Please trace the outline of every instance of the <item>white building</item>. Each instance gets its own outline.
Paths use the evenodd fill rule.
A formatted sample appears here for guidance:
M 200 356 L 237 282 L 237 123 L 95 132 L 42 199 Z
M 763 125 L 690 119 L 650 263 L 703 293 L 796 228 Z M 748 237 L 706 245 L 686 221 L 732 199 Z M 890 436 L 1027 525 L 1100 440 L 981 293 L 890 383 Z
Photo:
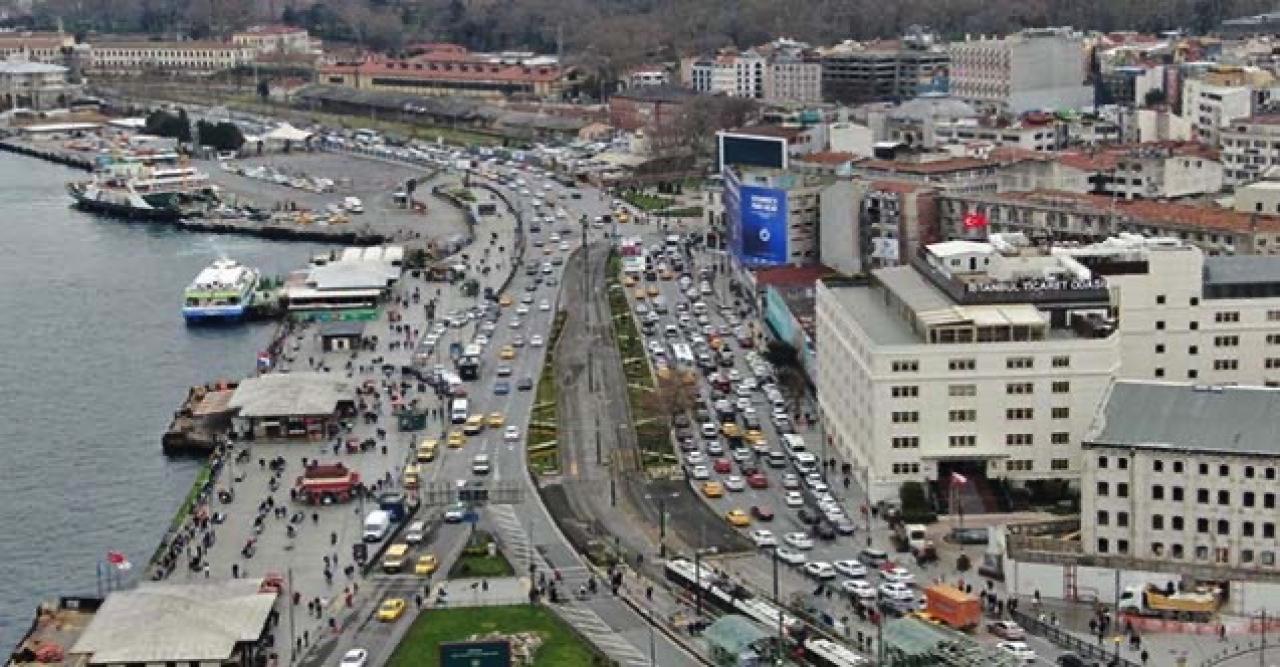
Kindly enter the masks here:
M 671 83 L 670 73 L 664 67 L 655 65 L 637 67 L 628 72 L 625 79 L 627 87 L 631 89 L 645 87 L 663 86 Z
M 1221 127 L 1219 143 L 1224 170 L 1224 180 L 1228 185 L 1237 186 L 1255 181 L 1271 168 L 1280 165 L 1280 114 L 1260 114 L 1236 119 L 1225 127 Z
M 138 74 L 154 71 L 179 72 L 190 74 L 210 74 L 252 63 L 258 53 L 255 47 L 214 41 L 142 42 L 108 41 L 94 44 L 92 50 L 92 68 L 100 72 L 116 74 Z
M 257 25 L 232 35 L 232 44 L 251 47 L 263 54 L 304 54 L 316 51 L 307 29 L 284 25 Z
M 1054 151 L 1066 143 L 1066 126 L 1055 123 L 1018 123 L 1000 127 L 986 120 L 972 119 L 957 119 L 957 120 L 934 122 L 932 129 L 933 147 L 943 147 L 949 145 L 964 145 L 976 142 L 988 142 L 995 146 L 1008 147 L 1041 152 Z
M 67 79 L 68 68 L 63 66 L 38 62 L 12 61 L 0 61 L 0 112 L 16 108 L 43 110 L 64 107 L 79 94 L 79 87 L 69 83 Z
M 822 99 L 822 66 L 820 62 L 793 55 L 780 54 L 770 60 L 765 81 L 763 99 L 772 102 L 820 103 Z
M 903 481 L 946 481 L 954 471 L 973 478 L 1006 478 L 1013 482 L 1050 478 L 1076 478 L 1079 474 L 1079 442 L 1121 362 L 1119 338 L 1105 318 L 1112 300 L 1104 282 L 1071 258 L 1027 252 L 1001 241 L 1002 254 L 991 244 L 959 241 L 934 244 L 908 265 L 875 270 L 868 281 L 820 281 L 817 294 L 818 401 L 830 441 L 853 464 L 873 502 L 897 497 Z
M 1240 569 L 1218 575 L 1220 579 L 1234 578 L 1248 570 L 1276 571 L 1280 542 L 1277 537 L 1280 454 L 1280 442 L 1276 439 L 1275 415 L 1280 413 L 1280 390 L 1261 388 L 1214 387 L 1193 384 L 1118 382 L 1110 391 L 1096 425 L 1084 443 L 1081 509 L 1081 545 L 1084 555 L 1131 557 L 1134 569 L 1176 568 L 1179 564 Z
M 1233 121 L 1251 116 L 1253 106 L 1253 91 L 1247 86 L 1237 86 L 1217 85 L 1196 79 L 1184 81 L 1182 93 L 1182 116 L 1190 121 L 1192 138 L 1212 146 L 1217 146 L 1222 136 L 1223 130 L 1231 125 Z
M 950 92 L 957 98 L 974 103 L 985 108 L 1018 113 L 1035 110 L 1076 109 L 1093 104 L 1093 89 L 1085 85 L 1086 71 L 1086 52 L 1083 37 L 1069 28 L 1030 29 L 1002 38 L 991 39 L 983 38 L 951 43 L 948 47 L 951 60 L 950 71 Z

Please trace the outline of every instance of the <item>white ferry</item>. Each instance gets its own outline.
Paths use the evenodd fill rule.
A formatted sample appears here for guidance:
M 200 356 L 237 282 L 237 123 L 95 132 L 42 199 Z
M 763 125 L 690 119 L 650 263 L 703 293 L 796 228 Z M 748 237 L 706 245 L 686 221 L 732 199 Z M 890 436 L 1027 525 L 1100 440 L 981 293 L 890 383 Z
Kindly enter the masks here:
M 242 266 L 233 260 L 223 258 L 203 269 L 185 290 L 182 313 L 188 323 L 224 322 L 241 320 L 254 299 L 254 291 L 259 279 L 259 271 Z

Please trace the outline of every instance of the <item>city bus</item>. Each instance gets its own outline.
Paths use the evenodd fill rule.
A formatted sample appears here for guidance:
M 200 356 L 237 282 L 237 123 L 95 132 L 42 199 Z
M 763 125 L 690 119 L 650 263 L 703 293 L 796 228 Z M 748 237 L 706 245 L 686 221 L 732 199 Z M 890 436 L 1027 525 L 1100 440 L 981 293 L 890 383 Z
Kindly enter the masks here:
M 695 358 L 689 345 L 680 341 L 671 345 L 674 358 L 678 366 L 682 368 L 689 368 L 694 366 L 695 362 Z

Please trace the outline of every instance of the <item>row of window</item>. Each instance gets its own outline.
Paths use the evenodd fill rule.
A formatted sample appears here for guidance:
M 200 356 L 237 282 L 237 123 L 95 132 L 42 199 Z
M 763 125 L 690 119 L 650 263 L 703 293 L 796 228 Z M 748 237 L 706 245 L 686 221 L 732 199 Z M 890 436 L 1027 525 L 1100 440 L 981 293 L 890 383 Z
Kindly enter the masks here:
M 956 409 L 948 411 L 949 422 L 958 423 L 976 422 L 977 417 L 977 409 Z M 1035 419 L 1035 409 L 1028 407 L 1006 408 L 1006 419 L 1013 421 L 1022 421 Z M 920 415 L 919 411 L 896 411 L 891 413 L 891 419 L 893 423 L 919 423 Z M 1068 419 L 1070 415 L 1070 407 L 1052 407 L 1050 413 L 1052 419 Z
M 896 436 L 891 439 L 891 448 L 896 449 L 917 449 L 921 446 L 919 436 L 911 436 Z M 1011 446 L 1031 446 L 1035 444 L 1034 434 L 1026 433 L 1010 433 L 1005 435 L 1006 445 Z M 976 446 L 976 435 L 965 434 L 963 435 L 951 435 L 948 442 L 950 447 L 971 447 Z M 1050 442 L 1054 445 L 1065 445 L 1070 443 L 1070 432 L 1055 432 L 1050 434 Z
M 1034 357 L 1019 356 L 1005 358 L 1006 370 L 1021 370 L 1032 369 L 1036 366 Z M 976 359 L 970 358 L 956 358 L 948 360 L 948 369 L 952 371 L 971 371 L 976 369 Z M 896 373 L 919 372 L 919 360 L 898 360 L 891 363 L 891 370 Z M 1070 368 L 1070 357 L 1066 355 L 1052 356 L 1051 363 L 1051 368 Z
M 1239 554 L 1240 565 L 1250 565 L 1256 562 L 1264 567 L 1274 567 L 1276 563 L 1276 552 L 1269 550 L 1256 551 L 1252 549 L 1240 549 Z M 1194 550 L 1194 559 L 1200 561 L 1209 561 L 1212 555 L 1213 562 L 1220 564 L 1229 564 L 1230 550 L 1226 547 L 1210 547 L 1206 545 L 1195 545 Z M 1151 542 L 1152 555 L 1159 558 L 1170 558 L 1180 560 L 1187 557 L 1182 543 L 1170 543 L 1167 550 L 1163 542 Z M 1111 553 L 1111 541 L 1107 538 L 1099 538 L 1097 542 L 1097 552 L 1104 554 Z M 1115 543 L 1115 554 L 1129 554 L 1129 542 L 1125 539 L 1118 539 Z
M 1265 479 L 1274 481 L 1277 477 L 1277 469 L 1273 467 L 1259 467 L 1252 465 L 1245 465 L 1240 468 L 1246 480 L 1257 478 L 1260 471 Z M 1172 461 L 1168 467 L 1165 460 L 1161 459 L 1152 459 L 1151 464 L 1151 471 L 1157 473 L 1163 473 L 1168 468 L 1174 474 L 1184 474 L 1185 470 L 1184 462 L 1180 460 Z M 1231 476 L 1232 468 L 1230 464 L 1217 464 L 1217 475 L 1224 478 Z M 1209 476 L 1213 470 L 1212 464 L 1202 462 L 1197 465 L 1198 474 L 1202 476 Z M 1112 459 L 1106 455 L 1098 455 L 1097 460 L 1097 468 L 1102 469 L 1108 469 Z M 1129 466 L 1129 459 L 1124 456 L 1115 456 L 1116 469 L 1127 470 Z

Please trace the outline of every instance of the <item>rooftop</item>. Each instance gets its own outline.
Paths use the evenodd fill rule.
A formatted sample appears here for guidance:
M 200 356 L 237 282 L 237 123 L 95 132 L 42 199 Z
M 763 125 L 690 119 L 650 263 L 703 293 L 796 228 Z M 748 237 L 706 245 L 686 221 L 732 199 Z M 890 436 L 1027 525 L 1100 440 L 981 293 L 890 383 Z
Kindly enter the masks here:
M 927 161 L 883 160 L 871 158 L 857 161 L 853 163 L 853 168 L 869 171 L 889 173 L 899 173 L 925 175 L 965 172 L 983 169 L 989 169 L 1002 165 L 1001 161 L 962 157 Z
M 318 372 L 289 372 L 285 373 L 272 373 L 246 379 L 241 382 L 228 404 L 230 408 L 239 410 L 239 417 L 315 416 L 332 414 L 341 402 L 353 401 L 354 389 L 350 383 L 337 380 L 329 374 Z
M 1022 204 L 1069 210 L 1081 214 L 1106 218 L 1113 215 L 1125 221 L 1167 228 L 1203 229 L 1229 232 L 1244 233 L 1253 231 L 1273 233 L 1280 232 L 1280 216 L 1244 213 L 1212 206 L 1187 203 L 1174 203 L 1146 200 L 1119 200 L 1109 196 L 1083 194 L 1054 190 L 1038 190 L 1029 192 L 1015 192 L 996 194 L 956 194 L 955 198 L 995 203 Z
M 49 74 L 66 72 L 69 69 L 63 66 L 36 62 L 6 61 L 0 61 L 0 74 L 9 74 L 13 75 L 28 74 Z
M 554 82 L 560 78 L 562 71 L 556 64 L 525 64 L 476 59 L 458 55 L 433 52 L 409 59 L 369 58 L 359 63 L 347 63 L 328 65 L 321 68 L 321 72 L 327 74 L 357 74 L 361 76 L 376 76 L 380 75 L 423 80 L 475 80 L 505 82 Z
M 361 321 L 338 320 L 340 321 L 333 321 L 325 322 L 320 325 L 319 334 L 322 337 L 344 337 L 363 336 L 365 328 L 365 323 Z
M 795 139 L 805 132 L 806 128 L 798 127 L 775 125 L 758 125 L 731 129 L 726 132 L 739 135 L 753 136 L 774 137 L 790 140 Z
M 163 583 L 140 583 L 136 589 L 111 592 L 69 654 L 89 654 L 91 664 L 111 663 L 222 662 L 234 656 L 237 643 L 258 641 L 277 596 L 276 592 L 262 592 L 262 579 L 233 579 L 211 584 L 183 585 Z
M 1113 385 L 1100 416 L 1101 424 L 1087 441 L 1096 444 L 1202 449 L 1236 453 L 1255 453 L 1273 455 L 1280 453 L 1280 441 L 1276 440 L 1275 415 L 1280 413 L 1280 390 L 1270 388 L 1220 387 L 1170 383 L 1119 381 Z
M 657 86 L 642 86 L 632 89 L 615 93 L 612 97 L 622 99 L 650 102 L 658 102 L 673 103 L 682 102 L 697 95 L 695 91 L 683 87 L 670 85 L 661 85 Z
M 1203 285 L 1210 286 L 1251 285 L 1262 283 L 1280 283 L 1280 257 L 1263 255 L 1205 255 L 1204 260 L 1204 270 Z
M 856 157 L 853 153 L 834 151 L 820 151 L 796 157 L 793 161 L 798 162 L 815 164 L 836 165 L 844 164 L 853 161 Z
M 850 314 L 856 314 L 858 323 L 864 334 L 876 344 L 882 346 L 906 346 L 920 343 L 921 339 L 902 318 L 888 308 L 883 297 L 877 293 L 877 289 L 868 283 L 847 283 L 840 281 L 828 281 L 823 284 L 830 295 L 843 310 Z

